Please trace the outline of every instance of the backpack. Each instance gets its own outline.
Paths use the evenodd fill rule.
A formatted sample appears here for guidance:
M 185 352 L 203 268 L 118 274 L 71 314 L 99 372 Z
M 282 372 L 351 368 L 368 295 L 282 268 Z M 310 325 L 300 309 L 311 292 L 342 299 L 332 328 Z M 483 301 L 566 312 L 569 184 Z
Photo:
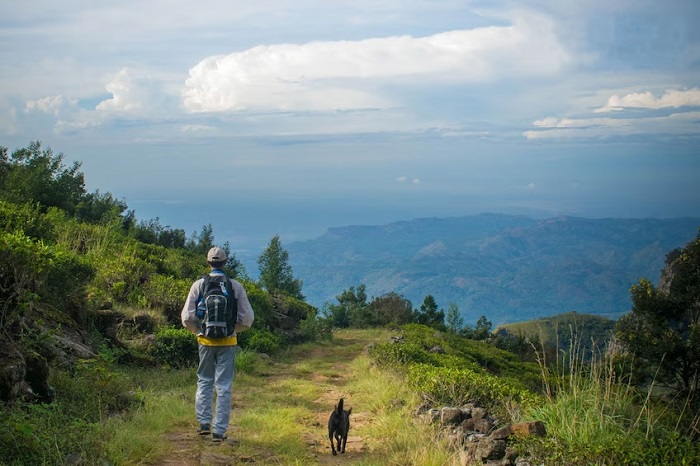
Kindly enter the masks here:
M 202 328 L 203 335 L 208 338 L 224 338 L 233 335 L 237 318 L 237 301 L 235 297 L 231 282 L 226 275 L 216 275 L 212 276 L 208 274 L 203 276 L 203 283 L 200 289 L 200 297 L 197 303 L 197 309 L 196 314 Z

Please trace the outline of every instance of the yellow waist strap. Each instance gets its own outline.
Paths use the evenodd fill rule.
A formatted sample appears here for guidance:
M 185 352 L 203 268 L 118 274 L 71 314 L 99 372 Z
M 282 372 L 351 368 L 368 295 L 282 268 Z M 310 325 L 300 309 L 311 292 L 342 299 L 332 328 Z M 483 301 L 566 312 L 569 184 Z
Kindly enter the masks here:
M 204 336 L 200 335 L 197 338 L 198 343 L 207 346 L 237 346 L 237 336 L 235 335 L 223 338 L 208 338 Z

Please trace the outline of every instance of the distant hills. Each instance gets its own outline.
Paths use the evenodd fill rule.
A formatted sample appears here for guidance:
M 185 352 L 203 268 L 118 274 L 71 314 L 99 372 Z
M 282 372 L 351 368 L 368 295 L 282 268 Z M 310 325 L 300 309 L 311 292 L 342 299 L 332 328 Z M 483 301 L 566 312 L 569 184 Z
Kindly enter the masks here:
M 303 290 L 308 302 L 319 307 L 326 301 L 336 303 L 335 297 L 348 287 L 365 284 L 369 298 L 393 291 L 412 301 L 414 308 L 418 308 L 427 294 L 433 295 L 440 308 L 446 309 L 452 301 L 457 304 L 467 324 L 472 324 L 483 314 L 496 325 L 521 321 L 572 311 L 616 318 L 628 311 L 630 306 L 629 288 L 643 277 L 657 283 L 667 253 L 697 237 L 700 218 L 652 219 L 589 219 L 563 216 L 541 220 L 527 217 L 496 214 L 484 214 L 474 216 L 443 218 L 425 218 L 376 226 L 349 226 L 329 229 L 323 236 L 312 240 L 285 244 L 295 276 L 304 282 Z
M 532 340 L 534 336 L 542 344 L 554 349 L 568 351 L 573 343 L 574 347 L 580 354 L 584 351 L 602 350 L 612 337 L 615 321 L 601 316 L 581 314 L 574 312 L 569 312 L 534 320 L 508 324 L 495 328 L 495 333 L 503 336 L 510 335 L 521 335 Z

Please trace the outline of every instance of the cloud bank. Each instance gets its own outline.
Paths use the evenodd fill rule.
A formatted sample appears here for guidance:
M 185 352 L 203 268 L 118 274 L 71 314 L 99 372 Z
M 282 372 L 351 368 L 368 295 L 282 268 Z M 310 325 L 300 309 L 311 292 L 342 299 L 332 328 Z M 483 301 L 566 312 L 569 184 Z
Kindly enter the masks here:
M 549 19 L 530 13 L 516 15 L 511 25 L 449 31 L 424 37 L 399 36 L 351 41 L 322 41 L 303 44 L 279 44 L 255 47 L 241 52 L 205 58 L 190 70 L 182 94 L 184 108 L 191 112 L 215 112 L 249 110 L 318 111 L 382 108 L 398 105 L 382 95 L 377 89 L 394 79 L 418 80 L 423 86 L 438 82 L 472 83 L 515 77 L 545 76 L 559 73 L 570 61 L 569 52 L 558 42 Z

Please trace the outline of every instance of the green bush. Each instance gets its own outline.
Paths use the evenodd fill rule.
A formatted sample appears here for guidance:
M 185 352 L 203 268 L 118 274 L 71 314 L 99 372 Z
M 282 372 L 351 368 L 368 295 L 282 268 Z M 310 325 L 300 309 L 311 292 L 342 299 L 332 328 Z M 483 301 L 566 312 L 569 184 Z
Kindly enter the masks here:
M 274 306 L 268 293 L 258 286 L 251 282 L 243 282 L 248 299 L 255 314 L 255 328 L 269 328 L 270 323 L 273 321 L 274 310 Z
M 101 442 L 98 436 L 99 426 L 97 422 L 88 421 L 81 417 L 77 418 L 63 410 L 64 404 L 56 402 L 50 404 L 44 404 L 8 407 L 0 403 L 0 464 L 10 466 L 65 464 L 70 455 L 81 459 L 81 464 L 98 464 L 101 456 Z
M 258 354 L 250 350 L 244 349 L 243 350 L 239 349 L 236 355 L 236 372 L 241 373 L 249 373 L 249 374 L 254 372 L 259 362 L 259 358 Z
M 272 354 L 276 352 L 281 346 L 283 341 L 281 337 L 266 329 L 252 328 L 241 335 L 246 337 L 245 338 L 244 344 L 246 348 L 259 353 Z
M 424 364 L 410 364 L 407 372 L 409 384 L 422 393 L 426 395 L 436 403 L 457 406 L 470 402 L 474 402 L 481 406 L 496 410 L 497 414 L 504 414 L 509 405 L 513 403 L 530 406 L 542 401 L 538 397 L 527 390 L 516 386 L 502 378 L 468 369 L 464 369 L 428 366 Z
M 331 340 L 333 335 L 332 333 L 333 323 L 331 319 L 319 317 L 315 313 L 309 313 L 306 319 L 302 320 L 300 323 L 300 328 L 303 341 L 308 342 L 324 340 Z
M 0 306 L 2 312 L 2 326 L 10 325 L 16 318 L 34 310 L 45 310 L 51 308 L 60 311 L 52 316 L 57 322 L 63 320 L 61 312 L 69 315 L 76 314 L 76 309 L 80 309 L 84 300 L 82 294 L 84 283 L 92 277 L 93 270 L 81 257 L 61 247 L 48 245 L 33 239 L 20 232 L 13 233 L 0 233 L 0 269 L 4 271 L 0 276 Z
M 161 275 L 152 275 L 143 286 L 143 294 L 149 308 L 161 311 L 172 325 L 180 323 L 180 313 L 192 283 L 189 279 L 177 279 L 169 276 Z
M 38 206 L 27 204 L 15 204 L 0 200 L 0 226 L 3 231 L 8 232 L 20 232 L 32 238 L 39 239 L 51 242 L 55 239 L 53 232 L 53 224 L 42 215 Z
M 197 365 L 199 356 L 197 340 L 195 335 L 187 329 L 183 328 L 163 327 L 155 335 L 156 340 L 153 351 L 153 355 L 158 362 L 175 368 L 188 367 L 192 367 Z

